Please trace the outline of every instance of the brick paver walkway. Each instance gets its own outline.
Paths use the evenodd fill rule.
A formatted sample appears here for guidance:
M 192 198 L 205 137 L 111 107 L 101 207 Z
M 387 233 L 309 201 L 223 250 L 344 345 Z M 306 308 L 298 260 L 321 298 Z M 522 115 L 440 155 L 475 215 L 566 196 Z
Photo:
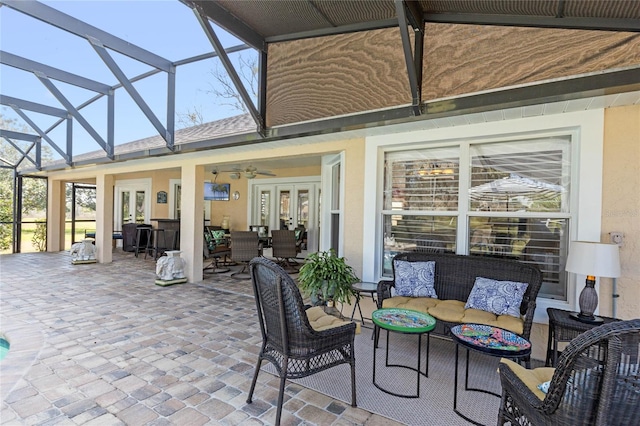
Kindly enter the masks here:
M 249 281 L 240 281 L 220 275 L 209 275 L 203 282 L 163 287 L 154 285 L 155 263 L 117 250 L 112 264 L 71 265 L 68 253 L 37 253 L 0 256 L 0 332 L 5 333 L 13 346 L 0 365 L 2 406 L 0 422 L 4 425 L 121 425 L 255 425 L 272 424 L 275 418 L 278 378 L 261 372 L 252 405 L 246 399 L 261 340 Z M 392 421 L 289 382 L 286 390 L 283 425 L 391 425 Z

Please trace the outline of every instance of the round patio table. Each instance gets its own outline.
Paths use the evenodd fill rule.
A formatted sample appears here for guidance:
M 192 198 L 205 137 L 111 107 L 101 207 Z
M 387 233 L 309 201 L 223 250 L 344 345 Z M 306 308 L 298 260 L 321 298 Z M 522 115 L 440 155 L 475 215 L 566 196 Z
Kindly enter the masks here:
M 429 346 L 429 332 L 435 328 L 436 320 L 428 314 L 413 310 L 394 308 L 383 308 L 377 310 L 372 313 L 372 319 L 374 326 L 373 375 L 373 383 L 376 387 L 384 392 L 395 396 L 407 398 L 418 398 L 420 394 L 420 375 L 428 376 Z M 385 366 L 404 368 L 416 371 L 417 377 L 416 394 L 402 394 L 396 393 L 384 388 L 376 382 L 376 351 L 378 346 L 379 334 L 378 327 L 387 331 L 386 342 Z M 417 369 L 410 366 L 389 363 L 389 331 L 407 334 L 414 334 L 418 335 L 418 350 Z M 427 333 L 427 352 L 425 373 L 421 373 L 421 357 L 422 335 Z
M 459 346 L 465 347 L 466 352 L 465 391 L 473 391 L 485 393 L 499 397 L 502 395 L 488 390 L 469 387 L 469 350 L 473 350 L 494 357 L 502 357 L 516 360 L 527 357 L 531 352 L 531 343 L 526 339 L 510 331 L 501 328 L 479 324 L 461 324 L 455 326 L 450 329 L 453 340 L 456 344 L 455 363 L 454 396 L 454 412 L 461 417 L 474 424 L 482 426 L 482 424 L 472 419 L 460 412 L 457 408 L 457 402 Z

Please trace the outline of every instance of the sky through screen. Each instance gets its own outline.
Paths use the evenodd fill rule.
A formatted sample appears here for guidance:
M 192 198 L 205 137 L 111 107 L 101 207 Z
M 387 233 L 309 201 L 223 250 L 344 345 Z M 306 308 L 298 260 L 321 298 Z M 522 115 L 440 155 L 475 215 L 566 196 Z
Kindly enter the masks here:
M 43 1 L 44 4 L 171 61 L 176 61 L 214 51 L 192 10 L 177 0 L 149 1 Z M 118 81 L 87 40 L 26 15 L 3 5 L 0 9 L 0 50 L 112 86 Z M 242 113 L 225 105 L 211 93 L 207 93 L 216 82 L 210 72 L 217 67 L 222 70 L 219 59 L 214 58 L 176 67 L 176 129 L 186 126 L 179 122 L 180 116 L 195 110 L 201 113 L 204 122 L 212 121 Z M 115 91 L 115 145 L 159 134 L 155 128 L 125 90 L 121 88 Z M 0 64 L 0 94 L 58 108 L 64 108 L 33 73 Z M 138 82 L 133 85 L 166 128 L 167 74 L 162 72 Z M 80 111 L 103 139 L 107 140 L 107 102 L 105 97 Z M 117 64 L 129 79 L 151 70 L 152 67 L 108 49 Z M 74 155 L 99 150 L 99 144 L 74 120 Z M 94 97 L 97 93 L 53 80 L 55 85 L 75 107 Z M 43 131 L 48 129 L 59 119 L 29 111 L 24 111 Z M 225 49 L 243 43 L 214 25 L 213 26 Z M 64 150 L 66 138 L 66 125 L 60 125 L 48 134 Z M 10 107 L 2 106 L 0 110 L 4 118 L 16 118 L 19 123 L 26 123 Z M 241 54 L 245 59 L 257 54 L 253 49 L 229 55 L 235 63 Z

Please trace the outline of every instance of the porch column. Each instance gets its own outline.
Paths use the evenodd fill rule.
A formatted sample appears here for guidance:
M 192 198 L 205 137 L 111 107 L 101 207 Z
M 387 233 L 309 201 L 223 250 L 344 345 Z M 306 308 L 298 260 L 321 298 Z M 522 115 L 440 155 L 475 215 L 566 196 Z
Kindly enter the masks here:
M 65 188 L 65 182 L 48 178 L 47 209 L 47 252 L 56 252 L 65 250 L 65 199 L 66 195 Z
M 100 263 L 112 263 L 112 243 L 114 215 L 114 186 L 115 180 L 113 175 L 100 174 L 96 176 L 96 238 L 95 242 L 97 250 L 97 261 Z
M 180 248 L 185 264 L 184 272 L 189 282 L 197 282 L 203 280 L 203 237 L 204 215 L 204 167 L 199 165 L 183 165 L 181 176 L 181 207 L 180 230 Z

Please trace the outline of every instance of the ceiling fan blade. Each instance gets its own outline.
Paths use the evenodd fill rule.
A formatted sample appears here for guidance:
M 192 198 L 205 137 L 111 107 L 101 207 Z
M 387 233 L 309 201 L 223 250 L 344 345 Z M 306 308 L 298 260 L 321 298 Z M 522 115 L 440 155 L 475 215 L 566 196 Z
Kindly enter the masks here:
M 263 170 L 259 170 L 255 172 L 257 174 L 269 176 L 275 176 L 277 175 L 269 171 Z

